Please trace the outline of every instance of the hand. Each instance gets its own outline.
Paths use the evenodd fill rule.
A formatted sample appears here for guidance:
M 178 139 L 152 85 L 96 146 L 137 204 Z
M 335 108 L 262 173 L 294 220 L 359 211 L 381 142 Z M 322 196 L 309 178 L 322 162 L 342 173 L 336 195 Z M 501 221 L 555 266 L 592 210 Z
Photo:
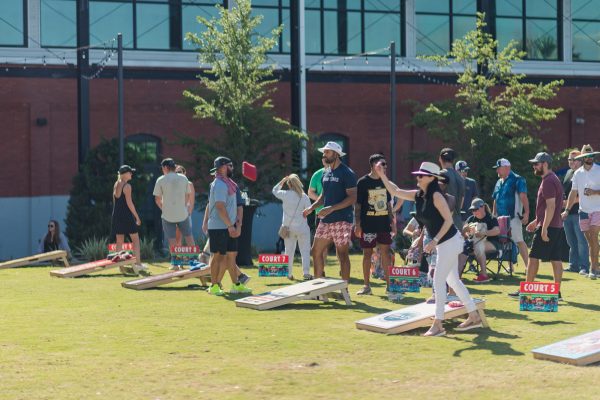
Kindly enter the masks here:
M 430 254 L 434 251 L 435 251 L 436 246 L 436 242 L 435 241 L 431 241 L 426 245 L 424 246 L 423 251 L 425 253 Z
M 202 227 L 202 231 L 206 236 L 208 233 L 208 226 L 206 221 L 203 221 Z
M 228 229 L 229 236 L 232 238 L 238 237 L 236 235 L 235 237 L 236 231 L 236 230 L 234 226 L 230 226 L 226 229 Z
M 523 225 L 524 225 L 528 224 L 529 220 L 529 214 L 527 213 L 525 213 L 521 219 L 522 226 Z
M 313 211 L 312 207 L 310 207 L 303 210 L 303 217 L 306 218 L 307 218 L 309 214 L 310 215 Z
M 526 226 L 526 231 L 532 233 L 535 231 L 536 227 L 537 221 L 533 221 Z
M 569 212 L 566 210 L 561 213 L 561 218 L 562 220 L 566 220 L 567 216 L 568 218 Z
M 596 193 L 596 191 L 590 188 L 585 188 L 584 191 L 584 195 L 589 196 L 595 195 Z
M 354 234 L 355 232 L 356 237 L 361 238 L 362 238 L 362 229 L 360 225 L 356 225 L 354 229 Z
M 541 237 L 544 242 L 549 242 L 548 231 L 546 227 L 542 227 L 541 230 Z
M 188 207 L 188 215 L 189 215 L 191 216 L 193 211 L 193 207 L 189 206 L 191 207 Z
M 374 171 L 377 175 L 377 176 L 381 178 L 386 176 L 384 167 L 381 165 L 381 161 L 374 166 Z
M 326 217 L 334 211 L 335 210 L 332 210 L 331 206 L 326 206 L 328 207 L 323 207 L 319 212 L 317 217 L 322 219 Z
M 137 226 L 140 226 L 141 225 L 141 221 L 139 217 L 137 217 L 135 218 L 136 222 L 135 220 Z

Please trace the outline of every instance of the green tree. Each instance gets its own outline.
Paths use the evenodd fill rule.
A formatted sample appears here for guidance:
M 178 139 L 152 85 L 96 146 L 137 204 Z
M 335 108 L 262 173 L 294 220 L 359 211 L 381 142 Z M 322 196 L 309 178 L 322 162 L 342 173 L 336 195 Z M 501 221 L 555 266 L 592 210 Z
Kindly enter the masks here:
M 96 147 L 89 151 L 80 171 L 73 179 L 73 183 L 67 208 L 66 223 L 66 235 L 72 248 L 79 247 L 85 240 L 93 238 L 108 238 L 111 231 L 111 218 L 113 203 L 112 196 L 113 186 L 117 176 L 119 154 L 117 138 L 109 141 L 105 139 Z M 150 175 L 144 173 L 139 167 L 148 161 L 145 154 L 139 151 L 137 147 L 126 143 L 125 150 L 125 162 L 137 169 L 132 182 L 132 196 L 138 212 L 143 199 L 147 192 L 147 186 L 150 182 Z M 142 221 L 141 234 L 144 235 L 144 221 Z
M 186 38 L 198 47 L 200 64 L 210 66 L 205 75 L 199 76 L 200 88 L 184 91 L 184 97 L 192 103 L 196 118 L 212 120 L 218 127 L 211 137 L 183 137 L 182 142 L 192 150 L 196 171 L 208 171 L 212 166 L 213 159 L 219 155 L 229 156 L 238 166 L 243 159 L 259 167 L 258 181 L 254 182 L 245 182 L 254 198 L 271 198 L 269 187 L 279 180 L 283 175 L 291 172 L 290 154 L 299 149 L 300 140 L 307 138 L 304 134 L 296 130 L 286 121 L 275 116 L 269 95 L 274 91 L 273 67 L 266 67 L 268 51 L 274 47 L 282 30 L 281 26 L 274 29 L 269 37 L 259 35 L 255 29 L 262 23 L 263 16 L 252 16 L 250 0 L 238 0 L 235 7 L 229 10 L 217 5 L 220 17 L 209 20 L 200 16 L 196 18 L 203 27 L 201 34 L 187 33 Z M 205 184 L 208 180 L 207 174 L 199 174 L 199 181 Z
M 517 172 L 527 177 L 532 190 L 539 182 L 533 176 L 527 160 L 545 148 L 538 137 L 541 122 L 555 119 L 562 109 L 545 107 L 542 103 L 555 97 L 563 81 L 556 80 L 545 84 L 523 82 L 525 75 L 512 73 L 513 64 L 522 60 L 526 54 L 516 49 L 516 42 L 512 42 L 502 50 L 498 50 L 498 43 L 485 29 L 484 14 L 478 13 L 476 29 L 467 33 L 464 38 L 455 41 L 451 51 L 445 55 L 422 57 L 441 66 L 449 66 L 454 63 L 461 65 L 464 70 L 457 77 L 458 88 L 455 97 L 424 106 L 416 105 L 412 123 L 427 130 L 432 136 L 440 139 L 457 150 L 461 157 L 470 162 L 472 176 L 479 179 L 484 195 L 490 195 L 497 178 L 495 171 L 492 167 L 497 159 L 503 157 L 508 158 Z

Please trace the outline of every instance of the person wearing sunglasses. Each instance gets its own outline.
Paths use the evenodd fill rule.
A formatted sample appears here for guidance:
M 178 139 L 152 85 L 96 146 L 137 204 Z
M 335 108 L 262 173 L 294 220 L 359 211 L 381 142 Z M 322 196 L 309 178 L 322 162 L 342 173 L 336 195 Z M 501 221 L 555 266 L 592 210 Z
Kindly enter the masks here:
M 39 241 L 38 253 L 43 253 L 58 250 L 64 250 L 70 255 L 70 250 L 67 239 L 61 231 L 58 221 L 54 220 L 50 220 L 48 223 L 48 229 L 46 234 L 43 239 Z
M 443 325 L 445 315 L 446 291 L 446 282 L 458 296 L 468 312 L 468 318 L 455 329 L 459 331 L 464 331 L 483 327 L 483 323 L 478 313 L 474 302 L 467 289 L 461 281 L 458 274 L 458 263 L 459 255 L 463 250 L 464 241 L 453 221 L 452 212 L 446 200 L 439 187 L 438 181 L 442 176 L 439 166 L 430 162 L 423 162 L 418 170 L 411 173 L 417 177 L 418 190 L 404 190 L 400 189 L 386 177 L 385 168 L 377 163 L 375 169 L 390 194 L 401 199 L 415 202 L 416 220 L 426 228 L 433 238 L 431 242 L 424 246 L 423 253 L 429 253 L 436 249 L 437 253 L 436 271 L 434 276 L 435 300 L 435 318 L 430 328 L 423 336 L 444 336 L 446 332 Z
M 583 165 L 573 175 L 571 191 L 569 195 L 565 211 L 569 211 L 577 199 L 579 200 L 579 224 L 581 231 L 583 231 L 589 246 L 590 268 L 588 276 L 591 279 L 596 279 L 600 272 L 598 261 L 599 250 L 598 235 L 600 231 L 600 166 L 595 164 L 594 159 L 600 152 L 595 152 L 590 144 L 582 146 L 581 154 L 574 159 L 579 160 L 583 160 Z

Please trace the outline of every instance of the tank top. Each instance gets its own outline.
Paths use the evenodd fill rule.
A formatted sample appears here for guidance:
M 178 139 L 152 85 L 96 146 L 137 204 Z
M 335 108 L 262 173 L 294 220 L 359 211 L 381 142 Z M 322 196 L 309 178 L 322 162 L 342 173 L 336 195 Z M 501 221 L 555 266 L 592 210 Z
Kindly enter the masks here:
M 437 236 L 444 222 L 444 220 L 440 213 L 434 205 L 433 195 L 428 199 L 425 198 L 425 194 L 420 190 L 415 197 L 415 201 L 416 213 L 415 218 L 420 224 L 425 226 L 432 239 Z M 454 224 L 448 229 L 446 234 L 439 240 L 438 245 L 451 238 L 457 233 L 457 229 Z M 442 194 L 438 189 L 435 191 Z

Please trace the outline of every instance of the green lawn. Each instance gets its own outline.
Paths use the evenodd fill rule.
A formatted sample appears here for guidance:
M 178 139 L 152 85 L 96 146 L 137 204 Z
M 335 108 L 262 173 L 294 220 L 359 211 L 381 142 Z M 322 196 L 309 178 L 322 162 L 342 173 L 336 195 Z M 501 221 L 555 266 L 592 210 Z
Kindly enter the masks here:
M 211 297 L 198 287 L 199 281 L 188 281 L 154 290 L 137 291 L 120 288 L 124 278 L 115 271 L 83 278 L 64 279 L 49 277 L 50 267 L 34 267 L 0 270 L 0 324 L 0 399 L 269 399 L 278 398 L 305 399 L 404 398 L 591 399 L 597 396 L 598 366 L 577 367 L 532 359 L 531 349 L 599 328 L 598 281 L 591 281 L 576 274 L 566 273 L 562 292 L 566 301 L 560 304 L 558 313 L 526 313 L 518 311 L 518 302 L 507 298 L 506 293 L 515 289 L 518 280 L 506 279 L 476 286 L 470 282 L 474 275 L 467 274 L 467 284 L 472 294 L 486 298 L 490 328 L 462 334 L 451 331 L 457 322 L 447 322 L 448 336 L 444 338 L 423 338 L 421 330 L 408 334 L 390 336 L 358 330 L 354 326 L 355 320 L 421 301 L 430 294 L 430 288 L 409 296 L 399 304 L 392 304 L 383 298 L 385 287 L 380 283 L 374 284 L 374 296 L 358 297 L 361 257 L 352 255 L 353 277 L 350 287 L 353 306 L 347 307 L 343 302 L 323 303 L 307 301 L 263 312 L 235 307 L 231 298 Z M 257 269 L 244 271 L 253 277 L 249 285 L 257 293 L 290 283 L 284 278 L 257 278 Z M 166 264 L 152 264 L 153 274 L 166 272 Z M 542 279 L 549 280 L 550 265 L 542 265 Z M 331 256 L 328 276 L 338 276 Z M 296 264 L 295 275 L 300 276 L 300 266 Z M 516 277 L 523 278 L 521 264 Z

